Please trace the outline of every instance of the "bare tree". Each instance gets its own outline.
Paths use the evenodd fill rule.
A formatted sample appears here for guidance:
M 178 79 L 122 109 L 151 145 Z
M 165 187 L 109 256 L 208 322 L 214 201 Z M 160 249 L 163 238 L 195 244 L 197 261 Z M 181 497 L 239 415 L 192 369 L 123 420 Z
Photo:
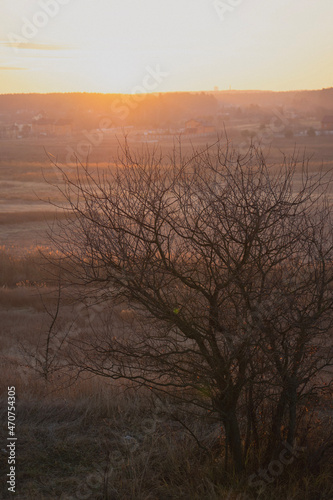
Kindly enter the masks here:
M 296 411 L 301 397 L 314 381 L 317 372 L 332 361 L 327 336 L 331 328 L 333 305 L 332 280 L 333 235 L 330 208 L 325 201 L 325 190 L 329 184 L 323 173 L 310 176 L 305 159 L 285 158 L 280 167 L 268 166 L 261 150 L 252 146 L 243 157 L 219 142 L 186 157 L 176 151 L 169 158 L 156 150 L 133 154 L 125 143 L 116 166 L 104 173 L 79 164 L 75 176 L 64 175 L 66 188 L 62 191 L 67 204 L 68 217 L 50 237 L 62 254 L 61 263 L 66 269 L 67 279 L 82 293 L 99 301 L 127 301 L 136 312 L 137 321 L 120 330 L 118 319 L 112 318 L 106 330 L 95 328 L 90 338 L 82 337 L 75 352 L 75 361 L 81 368 L 106 377 L 130 379 L 155 391 L 169 394 L 193 407 L 197 406 L 217 415 L 225 428 L 226 440 L 238 473 L 244 469 L 245 453 L 253 442 L 258 442 L 261 423 L 256 410 L 269 401 L 272 415 L 268 446 L 278 446 L 287 413 L 288 441 L 293 444 L 296 433 Z M 317 355 L 325 346 L 327 357 Z
M 70 321 L 66 321 L 60 316 L 65 304 L 69 305 L 69 297 L 66 301 L 66 296 L 62 287 L 61 270 L 59 267 L 55 268 L 53 261 L 53 266 L 50 270 L 55 279 L 49 283 L 53 285 L 46 292 L 44 288 L 40 290 L 37 283 L 35 286 L 36 293 L 39 297 L 40 302 L 43 308 L 45 319 L 45 325 L 42 327 L 37 340 L 33 345 L 27 342 L 21 343 L 20 348 L 23 357 L 27 366 L 42 378 L 47 383 L 51 382 L 55 374 L 60 375 L 60 371 L 64 376 L 64 371 L 68 366 L 66 353 L 69 347 L 69 342 L 73 334 L 77 318 L 77 312 L 71 310 L 70 317 Z M 81 309 L 85 306 L 81 305 Z

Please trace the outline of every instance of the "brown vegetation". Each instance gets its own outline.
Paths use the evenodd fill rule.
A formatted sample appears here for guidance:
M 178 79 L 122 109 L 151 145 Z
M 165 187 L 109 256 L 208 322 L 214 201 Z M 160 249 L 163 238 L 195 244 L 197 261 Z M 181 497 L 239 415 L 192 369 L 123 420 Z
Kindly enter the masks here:
M 39 252 L 19 256 L 2 248 L 0 264 L 1 375 L 4 382 L 17 387 L 19 439 L 18 490 L 22 499 L 42 498 L 141 499 L 262 499 L 330 499 L 333 495 L 330 473 L 332 462 L 331 352 L 332 290 L 332 240 L 330 207 L 319 189 L 330 188 L 321 174 L 312 177 L 305 162 L 290 161 L 279 167 L 269 167 L 259 150 L 251 149 L 248 156 L 241 157 L 219 147 L 198 152 L 191 158 L 174 157 L 165 162 L 160 156 L 134 155 L 126 147 L 119 170 L 102 168 L 100 177 L 80 164 L 77 176 L 65 177 L 69 216 L 60 222 L 60 233 L 53 232 L 52 247 L 42 262 Z M 300 453 L 286 455 L 287 462 L 280 462 L 285 443 Z M 73 289 L 57 289 L 60 256 L 62 284 L 71 284 Z M 1 439 L 6 440 L 6 426 L 1 427 Z M 3 386 L 2 398 L 5 402 L 6 390 Z M 234 476 L 234 469 L 244 473 Z M 6 465 L 5 453 L 0 459 Z
M 30 285 L 3 290 L 3 294 L 10 293 L 10 299 L 1 298 L 0 317 L 2 337 L 0 347 L 1 375 L 1 444 L 3 449 L 6 441 L 6 391 L 8 383 L 15 385 L 18 397 L 17 424 L 19 443 L 18 484 L 18 498 L 25 500 L 43 499 L 47 500 L 76 498 L 82 495 L 92 500 L 153 499 L 170 499 L 174 498 L 220 500 L 221 498 L 243 500 L 258 499 L 257 493 L 248 485 L 248 477 L 241 481 L 236 480 L 232 473 L 225 471 L 224 439 L 219 423 L 210 419 L 199 420 L 188 415 L 184 423 L 194 431 L 204 449 L 200 448 L 188 431 L 176 420 L 178 408 L 171 403 L 158 405 L 152 403 L 150 391 L 137 391 L 125 385 L 105 379 L 84 377 L 75 381 L 75 371 L 70 383 L 58 373 L 47 382 L 28 366 L 29 359 L 23 355 L 22 344 L 33 351 L 49 330 L 50 322 L 36 289 Z M 260 500 L 307 500 L 332 498 L 333 493 L 331 475 L 332 458 L 327 447 L 327 434 L 331 424 L 329 414 L 331 399 L 330 395 L 309 401 L 307 416 L 299 430 L 299 445 L 306 447 L 305 451 L 270 484 L 260 496 Z M 134 311 L 121 304 L 114 313 L 118 323 L 130 324 L 133 320 Z M 44 287 L 39 290 L 48 309 L 55 311 L 57 290 Z M 60 312 L 59 325 L 71 324 L 73 317 L 72 305 L 65 300 Z M 3 486 L 7 467 L 7 455 L 0 451 L 1 477 Z M 89 331 L 88 323 L 81 318 L 79 332 Z M 10 498 L 5 487 L 1 491 L 1 498 Z M 180 411 L 179 418 L 184 418 Z
M 82 294 L 98 302 L 126 300 L 137 310 L 137 321 L 119 332 L 119 326 L 111 315 L 105 329 L 95 326 L 92 336 L 78 339 L 71 357 L 72 362 L 82 370 L 113 379 L 127 379 L 149 388 L 156 395 L 166 394 L 187 405 L 187 410 L 194 412 L 196 407 L 214 415 L 222 423 L 236 472 L 244 472 L 248 458 L 261 465 L 277 457 L 284 439 L 293 447 L 304 403 L 313 391 L 325 390 L 325 383 L 319 383 L 318 375 L 332 364 L 332 348 L 329 337 L 332 326 L 333 239 L 330 208 L 322 192 L 331 184 L 324 174 L 311 177 L 303 158 L 299 185 L 294 184 L 298 158 L 286 159 L 280 169 L 270 170 L 261 151 L 253 147 L 243 156 L 217 143 L 186 158 L 175 151 L 168 163 L 157 150 L 134 156 L 125 144 L 119 169 L 110 171 L 108 176 L 92 173 L 82 165 L 77 179 L 67 178 L 64 194 L 70 217 L 53 232 L 53 243 L 61 253 L 59 265 L 64 267 L 69 283 L 83 289 Z M 262 458 L 257 451 L 265 446 L 266 450 Z

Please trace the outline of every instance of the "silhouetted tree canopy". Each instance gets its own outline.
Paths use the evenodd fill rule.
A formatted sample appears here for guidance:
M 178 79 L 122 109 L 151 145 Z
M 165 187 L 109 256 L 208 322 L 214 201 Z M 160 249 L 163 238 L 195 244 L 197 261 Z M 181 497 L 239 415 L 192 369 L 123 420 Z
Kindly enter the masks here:
M 53 242 L 61 253 L 67 280 L 78 292 L 108 304 L 124 301 L 135 311 L 135 321 L 122 325 L 110 315 L 110 320 L 104 329 L 96 328 L 87 336 L 83 336 L 73 345 L 72 360 L 83 369 L 105 377 L 128 379 L 186 403 L 194 411 L 198 407 L 221 421 L 236 470 L 244 471 L 247 453 L 255 454 L 265 443 L 267 459 L 275 455 L 284 439 L 292 446 L 297 435 L 300 408 L 309 395 L 324 385 L 318 374 L 333 361 L 330 336 L 333 316 L 333 241 L 331 208 L 326 193 L 330 183 L 324 172 L 310 175 L 306 159 L 284 158 L 280 166 L 269 166 L 261 150 L 252 146 L 244 156 L 219 142 L 187 157 L 176 149 L 171 157 L 164 157 L 160 151 L 145 149 L 140 153 L 131 152 L 126 142 L 120 153 L 117 166 L 101 174 L 97 168 L 79 165 L 75 176 L 63 173 L 66 183 L 63 193 L 69 215 L 52 234 Z

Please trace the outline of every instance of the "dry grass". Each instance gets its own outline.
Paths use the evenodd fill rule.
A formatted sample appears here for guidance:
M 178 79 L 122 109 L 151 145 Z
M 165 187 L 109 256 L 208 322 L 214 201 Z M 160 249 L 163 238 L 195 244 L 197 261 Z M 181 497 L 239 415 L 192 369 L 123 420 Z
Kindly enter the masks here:
M 24 224 L 34 222 L 43 222 L 47 220 L 53 221 L 56 216 L 55 212 L 51 210 L 46 212 L 44 208 L 44 212 L 34 211 L 26 211 L 22 213 L 16 212 L 9 212 L 0 214 L 0 226 L 6 225 L 11 224 L 9 225 L 18 224 Z M 58 213 L 57 215 L 58 219 L 59 217 Z
M 1 289 L 12 288 L 37 286 L 39 287 L 44 286 L 45 282 L 49 282 L 51 266 L 41 254 L 47 254 L 48 259 L 52 260 L 53 254 L 56 255 L 51 249 L 45 246 L 31 246 L 29 249 L 23 248 L 23 252 L 19 252 L 16 247 L 10 247 L 0 246 L 0 285 Z M 6 301 L 5 294 L 0 298 Z
M 311 450 L 290 466 L 260 495 L 248 486 L 247 478 L 239 482 L 231 475 L 224 472 L 222 452 L 206 452 L 199 450 L 194 440 L 169 415 L 156 413 L 147 401 L 147 395 L 104 380 L 93 379 L 81 380 L 67 388 L 44 384 L 30 375 L 29 390 L 18 390 L 17 433 L 19 439 L 17 475 L 18 493 L 17 497 L 23 500 L 84 498 L 94 500 L 165 500 L 169 499 L 246 500 L 254 499 L 269 500 L 331 500 L 333 492 L 329 464 L 324 464 L 319 471 L 315 471 L 311 459 Z M 196 423 L 196 433 L 208 443 L 218 442 L 218 432 L 212 432 L 212 426 L 207 423 L 200 426 Z M 6 457 L 4 453 L 0 457 L 3 485 L 6 466 Z M 1 427 L 1 444 L 5 443 L 6 429 Z M 11 498 L 3 487 L 1 499 Z M 1 420 L 5 421 L 5 409 L 3 405 Z
M 25 362 L 17 345 L 24 340 L 32 345 L 36 343 L 41 331 L 47 324 L 45 312 L 32 308 L 0 310 L 0 321 L 4 328 L 0 349 L 1 407 L 0 447 L 5 448 L 7 434 L 5 397 L 8 385 L 15 385 L 17 396 L 17 423 L 18 451 L 17 478 L 18 492 L 16 497 L 23 500 L 56 499 L 64 500 L 84 498 L 94 500 L 166 500 L 170 499 L 245 500 L 330 500 L 333 496 L 332 478 L 329 457 L 314 462 L 313 457 L 325 429 L 317 425 L 314 438 L 308 438 L 307 450 L 260 494 L 248 486 L 248 476 L 239 481 L 224 469 L 224 454 L 221 448 L 220 426 L 212 421 L 195 421 L 189 416 L 186 421 L 208 450 L 201 450 L 194 440 L 169 412 L 152 405 L 150 392 L 136 390 L 105 379 L 91 378 L 68 379 L 57 373 L 48 384 L 31 370 L 23 366 Z M 5 485 L 7 466 L 7 455 L 0 452 L 1 484 Z M 0 498 L 10 498 L 6 488 L 2 486 Z M 69 318 L 70 307 L 62 312 L 64 321 Z M 178 410 L 171 407 L 172 414 Z
M 307 438 L 307 450 L 294 463 L 284 468 L 283 472 L 261 494 L 249 486 L 247 476 L 241 482 L 224 469 L 224 458 L 219 425 L 205 419 L 201 423 L 189 417 L 186 421 L 208 450 L 202 450 L 184 428 L 166 411 L 161 411 L 152 405 L 148 391 L 138 391 L 107 379 L 89 378 L 75 380 L 73 372 L 62 375 L 56 372 L 48 383 L 26 366 L 26 361 L 19 346 L 23 344 L 35 347 L 42 333 L 47 331 L 49 320 L 35 288 L 26 284 L 0 290 L 0 322 L 1 326 L 0 355 L 0 390 L 1 406 L 0 448 L 5 448 L 8 434 L 6 424 L 6 386 L 16 386 L 17 404 L 17 498 L 21 500 L 64 500 L 84 498 L 94 500 L 170 500 L 175 499 L 204 500 L 333 500 L 332 453 L 329 448 L 324 456 L 318 456 L 318 445 L 323 441 L 329 422 L 316 422 Z M 23 260 L 1 255 L 13 266 L 8 276 L 14 281 L 19 271 L 26 278 L 37 280 L 39 267 L 32 272 L 30 256 Z M 6 452 L 0 454 L 1 483 L 0 498 L 11 498 L 5 486 L 8 468 Z M 44 302 L 51 308 L 55 305 L 55 289 L 40 287 Z M 67 324 L 73 315 L 71 305 L 65 302 L 61 312 L 60 324 Z M 125 308 L 119 311 L 119 317 L 125 321 L 132 321 L 133 311 Z

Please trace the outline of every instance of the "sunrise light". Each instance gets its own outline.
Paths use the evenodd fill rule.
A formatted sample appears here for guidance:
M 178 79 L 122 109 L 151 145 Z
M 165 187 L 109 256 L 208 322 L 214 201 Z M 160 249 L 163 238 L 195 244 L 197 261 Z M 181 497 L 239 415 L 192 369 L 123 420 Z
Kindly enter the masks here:
M 332 86 L 333 33 L 331 27 L 333 4 L 330 0 L 302 0 L 271 2 L 263 0 L 168 0 L 140 0 L 100 0 L 93 2 L 86 0 L 59 0 L 17 1 L 5 0 L 1 4 L 0 51 L 0 93 L 35 92 L 72 92 L 77 91 L 115 93 L 131 93 L 141 86 L 147 74 L 147 68 L 159 68 L 166 76 L 152 89 L 146 91 L 188 91 L 211 90 L 216 86 L 222 89 L 268 89 L 272 90 L 313 89 Z

